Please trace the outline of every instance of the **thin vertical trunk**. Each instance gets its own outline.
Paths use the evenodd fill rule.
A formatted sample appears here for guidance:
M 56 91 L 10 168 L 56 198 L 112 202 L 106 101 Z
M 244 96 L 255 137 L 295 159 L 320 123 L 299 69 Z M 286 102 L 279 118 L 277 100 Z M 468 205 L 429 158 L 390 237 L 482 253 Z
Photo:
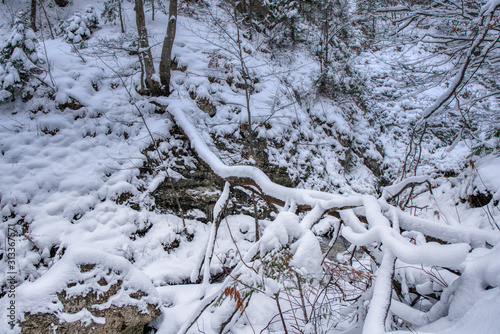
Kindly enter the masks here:
M 258 242 L 260 239 L 259 222 L 258 217 L 257 200 L 254 194 L 253 198 L 254 212 L 255 218 L 254 216 L 255 234 L 254 242 Z
M 155 19 L 155 0 L 151 0 L 152 8 L 152 21 L 156 20 Z
M 122 9 L 122 1 L 120 0 L 118 2 L 118 5 L 119 17 L 120 21 L 121 33 L 125 33 L 123 18 Z
M 249 33 L 249 39 L 252 40 L 253 22 L 254 3 L 253 0 L 248 0 L 248 15 Z
M 329 47 L 330 37 L 329 32 L 330 30 L 329 19 L 328 15 L 325 15 L 325 46 L 324 44 L 325 50 L 325 69 L 328 65 L 329 59 Z M 329 10 L 328 12 L 330 13 L 333 12 Z M 325 71 L 326 73 L 326 68 Z
M 36 19 L 37 1 L 35 0 L 31 0 L 31 16 L 30 14 L 31 20 L 31 28 L 33 31 L 37 31 L 36 24 Z
M 285 320 L 283 316 L 283 311 L 282 313 L 281 307 L 279 301 L 279 292 L 275 294 L 274 297 L 275 300 L 278 308 L 278 310 L 282 324 L 283 328 L 285 334 L 288 334 L 288 330 L 287 329 Z
M 172 58 L 171 60 L 173 45 L 174 41 L 176 32 L 177 12 L 177 0 L 170 0 L 169 9 L 169 18 L 166 35 L 163 44 L 160 65 L 160 78 L 163 89 L 166 96 L 170 93 L 170 82 L 171 76 Z
M 149 49 L 148 35 L 145 23 L 145 18 L 143 4 L 143 0 L 135 0 L 135 5 L 134 9 L 136 13 L 136 22 L 139 39 L 140 55 L 141 53 L 144 65 L 145 79 L 144 79 L 146 88 L 150 93 L 154 94 L 156 89 L 155 83 L 152 79 L 152 75 L 154 74 L 154 64 L 152 54 L 150 48 Z
M 249 71 L 246 65 L 243 53 L 242 40 L 241 42 L 240 29 L 238 23 L 238 12 L 236 8 L 234 8 L 234 19 L 237 24 L 236 26 L 237 32 L 237 38 L 236 42 L 238 49 L 238 57 L 241 67 L 241 76 L 244 81 L 245 93 L 246 105 L 248 120 L 248 134 L 247 139 L 250 150 L 251 157 L 255 157 L 254 150 L 254 136 L 252 126 L 251 111 L 250 107 L 251 103 L 250 98 L 251 100 L 250 86 L 252 82 Z

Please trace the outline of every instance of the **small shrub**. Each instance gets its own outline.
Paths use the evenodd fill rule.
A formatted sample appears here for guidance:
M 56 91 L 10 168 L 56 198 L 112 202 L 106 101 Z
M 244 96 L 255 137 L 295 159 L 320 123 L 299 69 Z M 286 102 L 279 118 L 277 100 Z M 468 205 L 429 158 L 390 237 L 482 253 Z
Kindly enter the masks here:
M 14 93 L 16 89 L 22 89 L 23 98 L 27 96 L 32 96 L 33 92 L 36 87 L 29 82 L 34 74 L 38 74 L 42 72 L 40 65 L 44 62 L 39 58 L 36 47 L 38 43 L 33 30 L 28 27 L 29 25 L 22 18 L 18 18 L 15 23 L 10 37 L 7 42 L 0 50 L 0 102 L 9 98 L 14 99 Z
M 84 13 L 75 12 L 73 16 L 64 24 L 63 29 L 65 36 L 65 40 L 70 43 L 83 47 L 83 42 L 91 37 L 92 32 L 96 30 L 99 26 L 99 22 L 98 17 L 93 6 L 88 6 Z

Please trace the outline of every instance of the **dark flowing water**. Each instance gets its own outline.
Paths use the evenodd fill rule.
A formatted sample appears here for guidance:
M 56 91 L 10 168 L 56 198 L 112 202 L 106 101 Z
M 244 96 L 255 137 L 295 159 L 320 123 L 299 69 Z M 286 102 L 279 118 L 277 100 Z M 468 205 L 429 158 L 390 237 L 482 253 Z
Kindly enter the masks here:
M 328 253 L 327 258 L 330 260 L 335 260 L 338 253 L 340 253 L 346 251 L 349 246 L 349 244 L 343 237 L 339 236 L 332 248 Z M 319 240 L 322 252 L 326 253 L 330 247 L 329 248 L 329 243 L 331 240 L 331 238 L 325 237 L 320 237 Z

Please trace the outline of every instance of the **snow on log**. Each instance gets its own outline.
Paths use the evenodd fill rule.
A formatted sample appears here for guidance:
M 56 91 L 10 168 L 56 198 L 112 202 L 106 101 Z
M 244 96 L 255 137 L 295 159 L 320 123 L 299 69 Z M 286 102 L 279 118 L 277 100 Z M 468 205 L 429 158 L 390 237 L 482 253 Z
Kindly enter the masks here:
M 434 242 L 430 242 L 423 245 L 415 245 L 409 242 L 393 229 L 387 226 L 377 226 L 371 227 L 366 233 L 356 233 L 348 225 L 342 231 L 342 235 L 350 242 L 358 246 L 363 246 L 373 242 L 377 242 L 381 243 L 386 247 L 390 248 L 395 255 L 404 262 L 410 264 L 422 264 L 452 267 L 456 266 L 464 261 L 471 247 L 466 243 L 462 243 L 447 245 L 442 245 Z
M 323 209 L 321 205 L 318 204 L 312 208 L 312 210 L 307 213 L 304 217 L 301 222 L 301 224 L 304 228 L 309 229 L 317 222 L 319 221 L 325 212 L 324 207 Z
M 376 277 L 373 289 L 373 293 L 363 328 L 363 334 L 381 334 L 386 333 L 385 328 L 385 322 L 391 301 L 392 285 L 392 281 L 394 269 L 394 266 L 396 258 L 389 249 L 384 249 L 382 261 L 380 266 L 376 273 Z
M 239 185 L 253 186 L 261 193 L 262 197 L 272 203 L 283 206 L 287 203 L 295 202 L 300 208 L 305 206 L 308 211 L 313 207 L 315 212 L 333 210 L 345 210 L 368 205 L 372 209 L 366 210 L 372 222 L 378 221 L 382 224 L 387 224 L 387 219 L 383 217 L 382 213 L 390 211 L 393 207 L 386 202 L 386 195 L 377 201 L 373 196 L 364 196 L 358 195 L 346 196 L 305 189 L 290 188 L 274 183 L 258 168 L 250 166 L 227 166 L 210 149 L 194 125 L 189 121 L 184 112 L 186 105 L 181 101 L 170 100 L 166 101 L 157 97 L 158 101 L 168 105 L 167 110 L 177 125 L 189 139 L 191 146 L 199 158 L 203 162 L 219 177 L 229 182 L 234 186 Z M 493 231 L 486 231 L 471 227 L 457 226 L 449 226 L 415 217 L 396 208 L 396 212 L 399 219 L 400 228 L 407 230 L 415 230 L 432 237 L 451 243 L 467 243 L 474 247 L 484 246 L 486 244 L 494 245 L 500 241 L 500 233 Z M 407 186 L 411 183 L 425 182 L 425 177 L 417 177 L 408 179 L 397 185 L 386 187 L 386 194 L 391 194 Z M 304 224 L 310 225 L 309 218 Z
M 403 192 L 407 188 L 422 184 L 428 181 L 430 177 L 426 175 L 417 176 L 409 177 L 400 182 L 396 184 L 384 187 L 381 198 L 387 201 L 388 200 L 397 196 Z
M 233 185 L 246 185 L 255 187 L 260 191 L 265 199 L 273 203 L 283 206 L 287 202 L 293 201 L 299 206 L 305 206 L 309 208 L 319 205 L 325 210 L 340 209 L 344 209 L 361 206 L 362 202 L 360 196 L 345 197 L 340 195 L 327 193 L 319 191 L 291 188 L 276 184 L 271 181 L 266 174 L 256 167 L 248 166 L 226 166 L 211 150 L 200 135 L 198 131 L 187 118 L 183 110 L 185 106 L 182 101 L 171 101 L 170 99 L 167 110 L 184 134 L 188 137 L 192 147 L 202 162 L 208 165 L 211 170 L 219 177 L 229 182 Z
M 428 236 L 450 243 L 468 243 L 474 248 L 479 247 L 483 247 L 487 244 L 491 245 L 495 245 L 500 242 L 500 232 L 491 230 L 489 231 L 467 226 L 450 226 L 414 216 L 388 204 L 382 204 L 382 209 L 390 210 L 390 208 L 394 208 L 399 219 L 401 228 L 408 231 L 413 230 L 418 231 Z
M 419 310 L 415 309 L 410 306 L 398 301 L 399 300 L 391 299 L 390 311 L 402 319 L 414 325 L 421 326 L 428 324 L 425 318 L 425 313 Z
M 223 211 L 227 204 L 227 202 L 229 197 L 230 183 L 226 182 L 222 193 L 215 205 L 213 211 L 213 220 L 214 224 L 219 220 L 219 216 Z

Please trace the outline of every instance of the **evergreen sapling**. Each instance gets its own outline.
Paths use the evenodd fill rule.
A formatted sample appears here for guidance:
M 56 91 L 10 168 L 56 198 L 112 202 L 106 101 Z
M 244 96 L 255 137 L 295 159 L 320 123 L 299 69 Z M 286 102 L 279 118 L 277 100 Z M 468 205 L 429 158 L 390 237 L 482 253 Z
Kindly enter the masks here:
M 10 37 L 7 42 L 0 50 L 0 102 L 10 98 L 14 101 L 15 97 L 14 94 L 17 89 L 21 90 L 23 99 L 26 100 L 32 95 L 36 87 L 33 83 L 30 83 L 31 78 L 36 74 L 40 74 L 43 70 L 39 67 L 44 62 L 39 56 L 36 48 L 38 43 L 34 32 L 23 19 L 18 18 L 15 23 Z

